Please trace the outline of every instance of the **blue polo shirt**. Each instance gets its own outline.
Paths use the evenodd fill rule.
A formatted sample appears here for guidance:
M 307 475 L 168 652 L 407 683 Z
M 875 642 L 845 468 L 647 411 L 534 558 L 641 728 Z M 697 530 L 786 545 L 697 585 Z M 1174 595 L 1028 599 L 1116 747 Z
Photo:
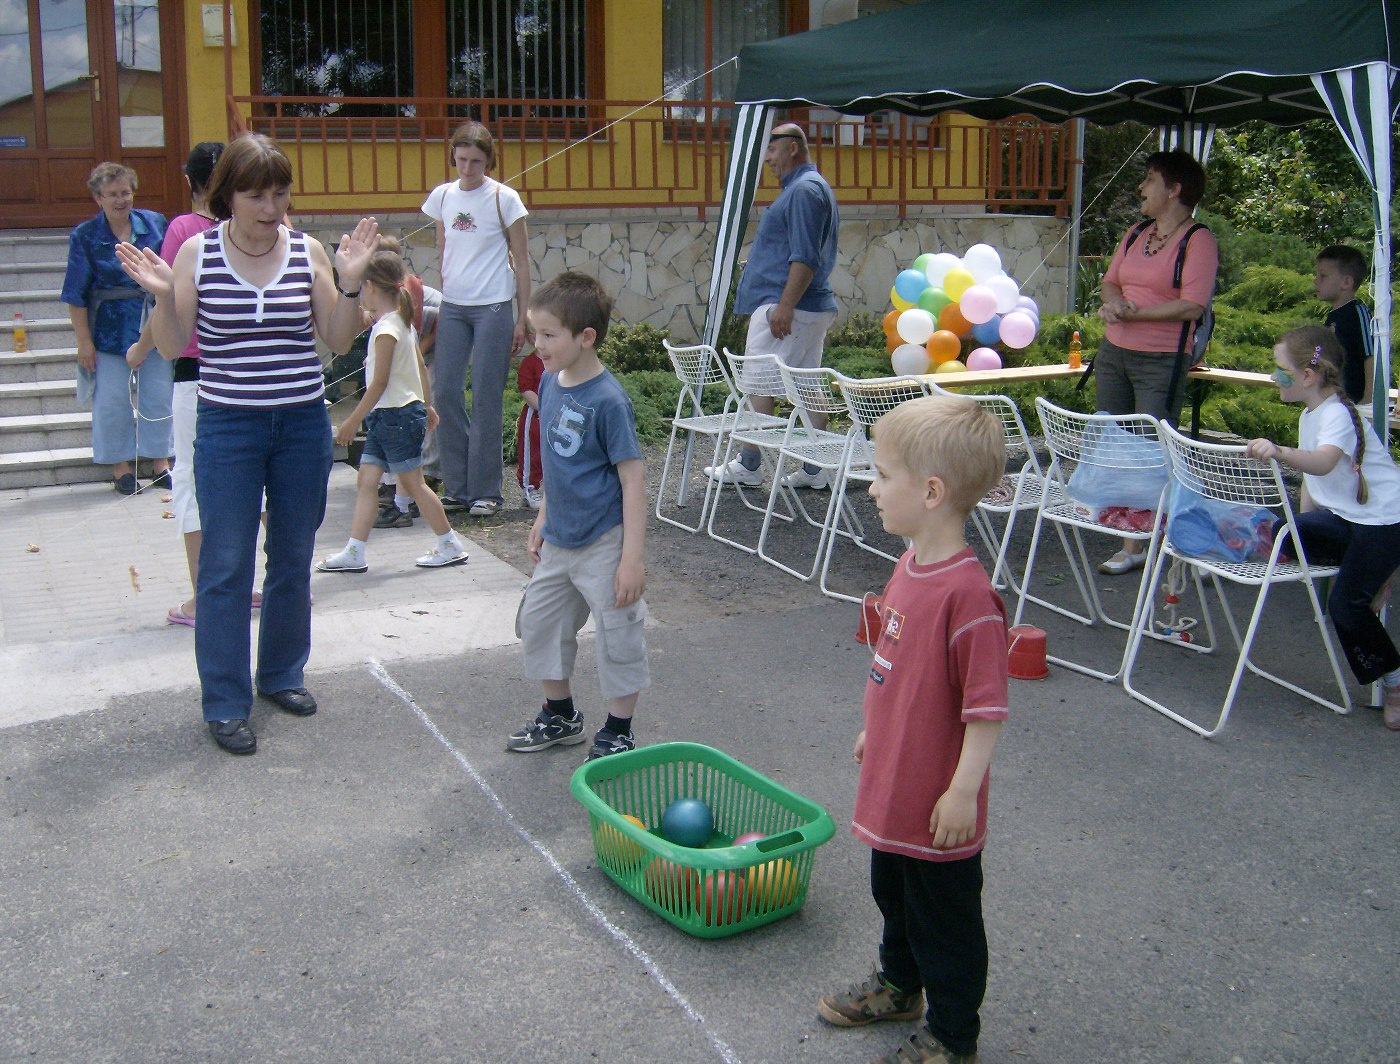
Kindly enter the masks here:
M 139 286 L 127 276 L 115 256 L 115 247 L 118 242 L 103 212 L 99 210 L 96 216 L 78 225 L 70 236 L 67 267 L 60 299 L 71 306 L 87 307 L 94 289 L 127 288 L 140 292 Z M 142 299 L 121 299 L 104 302 L 98 310 L 93 331 L 94 345 L 99 352 L 123 355 L 140 334 Z M 134 207 L 131 212 L 132 243 L 139 248 L 150 248 L 159 254 L 166 226 L 166 219 L 159 213 Z
M 750 315 L 760 306 L 777 302 L 786 284 L 790 264 L 799 261 L 813 270 L 813 279 L 795 309 L 814 312 L 837 310 L 829 278 L 836 261 L 840 215 L 832 189 L 812 163 L 800 164 L 781 179 L 781 193 L 763 214 L 737 290 L 734 314 Z

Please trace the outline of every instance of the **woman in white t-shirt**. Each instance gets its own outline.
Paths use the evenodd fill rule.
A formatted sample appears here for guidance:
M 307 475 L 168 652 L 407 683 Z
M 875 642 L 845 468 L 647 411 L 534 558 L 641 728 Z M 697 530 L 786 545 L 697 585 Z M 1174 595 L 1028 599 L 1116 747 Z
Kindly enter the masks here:
M 1250 440 L 1246 449 L 1252 458 L 1284 462 L 1305 474 L 1297 523 L 1302 549 L 1310 563 L 1340 567 L 1327 603 L 1341 646 L 1359 683 L 1384 682 L 1384 721 L 1387 728 L 1400 731 L 1400 655 L 1376 612 L 1400 560 L 1400 472 L 1385 443 L 1378 439 L 1341 388 L 1344 350 L 1332 329 L 1312 325 L 1289 331 L 1274 349 L 1275 379 L 1284 402 L 1301 402 L 1305 407 L 1299 422 L 1299 447 L 1284 447 L 1266 439 Z
M 445 503 L 449 509 L 467 509 L 475 517 L 496 514 L 503 504 L 502 407 L 510 360 L 524 347 L 530 284 L 525 206 L 516 191 L 486 175 L 496 164 L 492 135 L 482 124 L 472 121 L 457 128 L 450 141 L 451 156 L 459 177 L 432 190 L 421 209 L 435 220 L 442 278 L 442 305 L 439 319 L 434 373 L 441 414 L 437 437 Z M 468 368 L 472 383 L 472 412 L 468 417 L 464 395 Z

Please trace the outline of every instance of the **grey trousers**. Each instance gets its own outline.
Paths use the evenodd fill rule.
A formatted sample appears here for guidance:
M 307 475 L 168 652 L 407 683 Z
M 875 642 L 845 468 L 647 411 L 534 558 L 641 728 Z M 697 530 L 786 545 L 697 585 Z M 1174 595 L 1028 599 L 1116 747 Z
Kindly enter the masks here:
M 470 503 L 480 499 L 502 500 L 503 460 L 502 433 L 503 397 L 511 359 L 511 342 L 514 326 L 511 301 L 479 306 L 461 306 L 443 300 L 438 323 L 434 367 L 434 396 L 440 419 L 436 435 L 438 462 L 445 496 Z M 472 408 L 468 416 L 464 395 L 468 370 L 471 376 Z

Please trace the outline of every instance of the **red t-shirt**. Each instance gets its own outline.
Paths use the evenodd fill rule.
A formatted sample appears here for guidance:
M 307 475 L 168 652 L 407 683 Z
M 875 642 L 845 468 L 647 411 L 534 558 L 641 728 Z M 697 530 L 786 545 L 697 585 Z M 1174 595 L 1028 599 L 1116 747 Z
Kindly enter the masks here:
M 989 776 L 984 777 L 977 799 L 977 830 L 972 840 L 952 850 L 936 849 L 928 826 L 933 809 L 952 781 L 960 757 L 967 721 L 1004 721 L 1008 715 L 1008 649 L 1005 608 L 972 550 L 967 548 L 947 560 L 930 565 L 918 565 L 911 550 L 901 558 L 882 597 L 882 628 L 864 698 L 865 746 L 851 832 L 875 849 L 933 861 L 961 860 L 979 853 L 985 843 Z
M 538 393 L 544 370 L 543 362 L 536 353 L 533 352 L 521 359 L 517 372 L 517 384 L 519 392 L 532 391 Z

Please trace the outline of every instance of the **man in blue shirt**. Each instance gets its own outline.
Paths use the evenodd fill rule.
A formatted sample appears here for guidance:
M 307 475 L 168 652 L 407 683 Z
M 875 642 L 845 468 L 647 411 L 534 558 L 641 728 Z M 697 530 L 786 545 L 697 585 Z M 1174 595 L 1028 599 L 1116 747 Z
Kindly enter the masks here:
M 840 215 L 832 189 L 810 161 L 805 133 L 797 124 L 785 123 L 773 129 L 763 159 L 782 185 L 780 195 L 763 214 L 737 291 L 734 313 L 752 315 L 745 348 L 748 354 L 773 353 L 790 366 L 813 367 L 820 365 L 826 332 L 835 317 L 836 305 L 829 279 L 836 260 Z M 761 484 L 760 455 L 757 449 L 746 448 L 725 467 L 706 467 L 706 474 L 721 483 Z M 826 472 L 811 466 L 783 478 L 787 487 L 824 489 L 829 486 Z M 773 399 L 756 395 L 750 400 L 758 413 L 772 413 Z M 813 425 L 824 428 L 825 416 L 811 414 Z

